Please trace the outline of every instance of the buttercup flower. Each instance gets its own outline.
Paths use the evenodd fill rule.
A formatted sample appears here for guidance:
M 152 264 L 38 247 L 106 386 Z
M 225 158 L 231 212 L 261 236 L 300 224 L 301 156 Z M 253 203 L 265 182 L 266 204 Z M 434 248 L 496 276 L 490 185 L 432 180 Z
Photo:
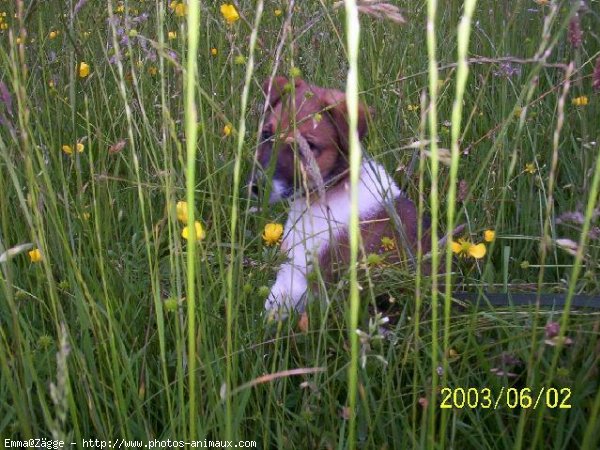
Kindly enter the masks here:
M 187 202 L 183 201 L 179 201 L 176 205 L 176 210 L 177 218 L 180 222 L 185 223 L 187 223 L 188 219 L 188 206 Z
M 173 312 L 177 310 L 179 302 L 178 302 L 177 298 L 173 297 L 171 297 L 164 300 L 164 307 L 167 312 Z
M 290 68 L 290 76 L 293 78 L 297 78 L 302 76 L 302 72 L 301 71 L 298 67 L 294 66 Z
M 239 20 L 239 14 L 237 10 L 234 5 L 230 4 L 222 4 L 220 7 L 220 11 L 223 17 L 228 24 L 232 24 Z
M 206 235 L 204 230 L 200 222 L 199 221 L 195 221 L 195 226 L 196 240 L 199 241 L 204 239 Z M 185 240 L 189 240 L 189 230 L 187 225 L 182 231 L 182 236 Z
M 472 257 L 476 259 L 480 259 L 484 257 L 486 253 L 486 249 L 485 244 L 481 243 L 479 244 L 474 244 L 467 240 L 460 237 L 457 242 L 453 241 L 451 243 L 451 248 L 452 252 L 456 254 L 460 257 Z
M 524 170 L 526 173 L 533 174 L 536 172 L 536 168 L 534 163 L 527 163 Z
M 282 14 L 282 10 L 278 8 L 274 10 L 274 15 L 277 17 L 281 15 Z
M 54 30 L 49 33 L 49 39 L 54 39 L 58 36 L 59 32 Z
M 381 238 L 381 247 L 386 251 L 391 251 L 395 249 L 395 240 L 389 237 L 385 236 Z
M 572 104 L 575 106 L 585 106 L 589 104 L 589 98 L 586 96 L 581 96 L 572 99 Z
M 85 78 L 89 75 L 90 71 L 90 67 L 87 63 L 83 62 L 79 63 L 78 72 L 80 78 Z
M 265 225 L 264 230 L 262 237 L 267 245 L 274 245 L 278 243 L 281 239 L 283 232 L 283 228 L 282 224 L 276 223 L 269 223 Z
M 43 259 L 42 255 L 39 249 L 36 248 L 28 252 L 28 255 L 32 263 L 37 263 L 42 261 Z
M 217 48 L 211 48 L 210 52 L 212 56 L 217 56 L 218 52 Z
M 169 31 L 168 34 L 168 38 L 169 40 L 173 40 L 177 38 L 177 32 L 175 31 Z
M 368 266 L 379 266 L 383 264 L 384 260 L 384 258 L 380 255 L 376 253 L 371 253 L 367 255 L 366 262 Z
M 496 234 L 494 230 L 489 229 L 484 231 L 484 240 L 489 243 L 494 241 L 495 239 L 495 234 Z
M 186 15 L 187 11 L 187 5 L 184 3 L 181 2 L 177 4 L 174 9 L 175 13 L 178 17 L 182 17 Z
M 231 135 L 233 128 L 232 124 L 228 123 L 223 127 L 223 132 L 226 137 L 230 135 Z
M 63 145 L 62 147 L 62 151 L 67 154 L 69 155 L 73 154 L 73 148 L 69 145 Z M 77 153 L 81 153 L 84 151 L 85 147 L 83 143 L 77 143 L 76 145 L 76 149 Z

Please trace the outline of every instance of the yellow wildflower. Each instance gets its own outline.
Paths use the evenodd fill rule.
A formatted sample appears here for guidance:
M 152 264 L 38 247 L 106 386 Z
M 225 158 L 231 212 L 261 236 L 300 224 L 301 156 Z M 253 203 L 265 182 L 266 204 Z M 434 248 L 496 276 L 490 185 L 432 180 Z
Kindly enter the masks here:
M 228 24 L 232 24 L 239 20 L 239 14 L 237 10 L 234 5 L 230 4 L 222 4 L 220 7 L 220 11 L 223 17 Z
M 177 32 L 175 31 L 169 31 L 168 34 L 168 38 L 169 40 L 173 40 L 177 38 Z
M 167 312 L 173 312 L 177 310 L 179 303 L 178 299 L 175 297 L 171 297 L 164 300 L 164 307 Z
M 396 248 L 395 241 L 394 239 L 386 236 L 385 236 L 381 238 L 381 247 L 386 251 L 391 251 L 395 249 Z
M 156 66 L 152 66 L 148 68 L 148 73 L 153 76 L 155 76 L 158 72 L 158 68 Z
M 524 170 L 526 173 L 533 174 L 536 172 L 536 168 L 534 163 L 527 163 Z
M 585 106 L 589 104 L 589 98 L 586 96 L 581 96 L 572 99 L 572 104 L 575 106 Z
M 495 240 L 495 236 L 496 234 L 494 230 L 489 229 L 484 231 L 484 240 L 489 243 L 494 241 Z
M 282 14 L 282 10 L 278 8 L 274 10 L 274 15 L 277 17 L 281 15 Z
M 58 36 L 59 32 L 54 30 L 49 33 L 49 39 L 54 39 Z
M 226 137 L 232 134 L 233 127 L 231 123 L 227 123 L 223 128 L 223 132 Z
M 69 145 L 63 145 L 62 147 L 62 151 L 67 154 L 69 155 L 73 154 L 73 148 Z M 84 151 L 85 147 L 83 143 L 77 143 L 76 145 L 76 149 L 77 153 L 81 153 Z
M 195 221 L 195 228 L 196 240 L 199 241 L 204 239 L 206 235 L 204 230 L 200 222 L 199 221 Z M 181 236 L 186 240 L 190 239 L 189 238 L 189 230 L 187 225 L 182 231 Z
M 380 255 L 376 253 L 370 253 L 369 255 L 368 253 L 366 260 L 366 264 L 373 267 L 380 266 L 384 263 L 384 258 Z
M 34 249 L 28 252 L 28 255 L 32 263 L 37 263 L 42 261 L 43 259 L 42 255 L 39 249 L 37 248 Z
M 278 223 L 269 223 L 265 225 L 264 230 L 262 237 L 267 245 L 274 245 L 280 242 L 283 233 L 283 225 Z
M 185 223 L 187 223 L 188 219 L 188 206 L 187 202 L 183 201 L 179 201 L 176 205 L 176 212 L 177 218 L 180 222 Z
M 90 71 L 90 67 L 87 63 L 83 62 L 81 62 L 78 69 L 79 77 L 84 78 L 85 78 L 89 75 Z
M 486 248 L 484 243 L 474 244 L 469 241 L 465 239 L 460 238 L 458 242 L 452 241 L 451 244 L 451 251 L 461 257 L 466 257 L 470 256 L 476 259 L 480 259 L 484 257 L 486 253 Z
M 302 72 L 301 71 L 298 67 L 294 66 L 290 68 L 290 76 L 293 78 L 297 78 L 302 76 Z
M 187 11 L 187 6 L 185 3 L 181 3 L 181 2 L 177 4 L 174 9 L 175 14 L 179 17 L 182 17 L 186 15 Z
M 211 48 L 210 52 L 212 56 L 217 56 L 218 52 L 217 48 L 213 48 L 215 47 Z
M 169 5 L 169 9 L 174 10 L 176 7 L 178 3 L 178 2 L 174 0 L 175 1 L 171 1 Z
M 514 117 L 517 119 L 519 119 L 521 114 L 523 110 L 524 109 L 520 107 L 516 107 L 514 111 Z

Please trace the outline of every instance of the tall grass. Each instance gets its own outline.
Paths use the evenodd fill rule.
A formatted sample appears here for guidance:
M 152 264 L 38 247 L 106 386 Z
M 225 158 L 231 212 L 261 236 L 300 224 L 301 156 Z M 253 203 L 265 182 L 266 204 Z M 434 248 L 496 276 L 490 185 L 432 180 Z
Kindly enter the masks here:
M 413 2 L 400 5 L 405 24 L 387 9 L 365 2 L 235 2 L 240 19 L 227 24 L 218 4 L 191 1 L 186 8 L 160 1 L 34 2 L 0 2 L 0 427 L 1 439 L 60 438 L 82 447 L 85 439 L 255 440 L 259 448 L 597 448 L 600 401 L 598 378 L 600 319 L 596 311 L 575 311 L 569 306 L 575 293 L 598 294 L 599 99 L 592 89 L 592 72 L 600 55 L 598 10 L 569 2 Z M 483 259 L 458 258 L 445 246 L 416 258 L 446 271 L 441 281 L 402 267 L 375 264 L 361 252 L 354 199 L 350 274 L 311 299 L 306 315 L 274 323 L 266 320 L 262 305 L 284 256 L 261 238 L 265 223 L 285 221 L 286 205 L 248 199 L 244 181 L 253 171 L 255 148 L 266 109 L 260 84 L 274 74 L 288 75 L 294 67 L 309 83 L 346 90 L 352 131 L 359 99 L 375 110 L 363 149 L 387 168 L 405 192 L 434 223 L 433 243 L 461 223 L 466 230 L 458 236 L 478 245 L 486 228 L 496 231 Z M 489 389 L 495 395 L 508 389 L 570 388 L 569 409 L 508 407 L 505 396 L 498 408 L 469 407 L 441 409 L 443 387 Z M 457 290 L 559 292 L 567 295 L 566 309 L 460 305 L 450 294 Z M 353 193 L 362 155 L 353 131 L 350 156 Z M 207 236 L 181 238 L 183 226 L 193 227 L 199 220 Z M 188 200 L 187 223 L 177 220 L 176 202 Z M 574 14 L 578 13 L 582 39 L 574 39 Z M 34 263 L 27 252 L 39 248 L 42 260 Z M 90 74 L 81 73 L 82 61 L 90 66 Z

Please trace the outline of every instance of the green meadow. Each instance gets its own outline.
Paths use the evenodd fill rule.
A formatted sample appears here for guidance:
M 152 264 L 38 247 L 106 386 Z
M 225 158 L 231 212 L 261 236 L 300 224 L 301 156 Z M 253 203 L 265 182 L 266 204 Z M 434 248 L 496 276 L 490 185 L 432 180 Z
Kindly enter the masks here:
M 261 448 L 368 449 L 417 448 L 514 449 L 594 449 L 600 447 L 600 299 L 591 298 L 592 309 L 573 306 L 575 295 L 600 296 L 600 2 L 551 0 L 359 1 L 238 0 L 234 2 L 134 0 L 0 0 L 0 447 L 50 447 L 62 439 L 68 448 L 171 447 L 218 441 Z M 386 263 L 385 258 L 362 253 L 358 236 L 351 241 L 355 265 L 337 283 L 326 285 L 316 272 L 307 311 L 278 322 L 264 312 L 264 302 L 284 257 L 273 224 L 284 224 L 288 205 L 250 197 L 247 180 L 256 167 L 254 156 L 265 111 L 262 82 L 272 76 L 301 77 L 311 84 L 343 90 L 372 108 L 363 151 L 381 163 L 435 227 L 433 252 L 417 256 L 417 267 Z M 565 306 L 497 304 L 457 299 L 460 292 L 562 295 Z M 436 279 L 421 273 L 422 262 L 450 270 Z M 350 149 L 352 161 L 362 150 L 354 143 Z

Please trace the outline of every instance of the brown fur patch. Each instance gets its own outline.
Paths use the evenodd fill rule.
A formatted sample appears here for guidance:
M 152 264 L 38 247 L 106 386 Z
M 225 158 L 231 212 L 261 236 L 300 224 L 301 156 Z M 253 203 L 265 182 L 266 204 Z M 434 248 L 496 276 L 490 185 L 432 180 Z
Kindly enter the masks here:
M 395 208 L 402 227 L 396 225 L 385 209 L 380 209 L 372 216 L 360 218 L 360 231 L 364 252 L 363 257 L 372 253 L 385 255 L 385 262 L 390 263 L 408 262 L 418 254 L 418 219 L 417 210 L 413 202 L 405 197 L 401 196 L 395 199 Z M 338 278 L 339 272 L 347 269 L 350 261 L 350 248 L 348 231 L 346 230 L 325 248 L 319 258 L 319 263 L 324 279 L 330 282 Z M 428 217 L 424 217 L 422 226 L 424 231 L 421 241 L 421 254 L 429 253 L 431 247 L 430 238 L 430 221 Z M 386 249 L 382 242 L 384 237 L 391 239 L 394 244 L 393 249 Z M 423 273 L 429 273 L 428 265 L 422 265 Z

